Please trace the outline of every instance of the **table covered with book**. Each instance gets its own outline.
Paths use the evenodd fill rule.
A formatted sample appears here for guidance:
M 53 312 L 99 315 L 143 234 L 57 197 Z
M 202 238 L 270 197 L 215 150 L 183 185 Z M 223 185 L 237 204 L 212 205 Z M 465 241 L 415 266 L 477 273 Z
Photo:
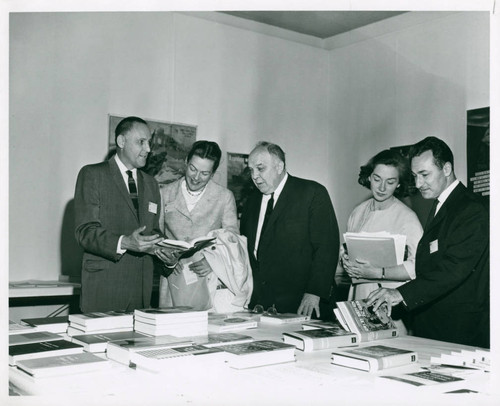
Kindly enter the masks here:
M 303 351 L 293 348 L 292 361 L 248 368 L 243 364 L 232 363 L 230 356 L 226 351 L 217 352 L 218 348 L 230 347 L 236 343 L 212 347 L 216 351 L 209 357 L 174 357 L 160 364 L 161 368 L 155 370 L 141 367 L 140 358 L 135 358 L 127 364 L 108 359 L 105 352 L 96 352 L 95 356 L 107 360 L 105 367 L 86 372 L 67 373 L 35 379 L 16 366 L 9 366 L 9 382 L 18 394 L 58 396 L 58 398 L 87 396 L 92 399 L 126 399 L 127 404 L 143 404 L 147 398 L 151 404 L 192 404 L 196 405 L 275 404 L 332 404 L 332 399 L 343 399 L 354 405 L 370 399 L 372 403 L 404 400 L 408 403 L 422 397 L 440 398 L 443 405 L 447 402 L 451 404 L 464 397 L 477 404 L 494 404 L 498 399 L 498 389 L 491 383 L 488 351 L 460 345 L 410 336 L 399 336 L 390 338 L 356 342 L 353 346 L 309 351 Z M 332 364 L 332 352 L 366 348 L 375 345 L 410 351 L 418 354 L 418 359 L 405 365 L 370 372 Z M 232 332 L 252 338 L 245 342 L 261 343 L 273 342 L 283 345 L 284 334 L 328 327 L 291 319 L 282 323 L 262 322 L 259 315 L 248 314 L 235 317 L 256 321 L 257 327 Z M 204 341 L 193 342 L 188 329 L 183 338 L 185 345 L 197 345 Z M 488 362 L 488 367 L 469 368 L 470 362 Z M 220 317 L 235 318 L 233 314 Z M 163 325 L 162 333 L 169 330 Z M 191 320 L 199 322 L 199 316 Z M 261 359 L 266 361 L 266 354 Z

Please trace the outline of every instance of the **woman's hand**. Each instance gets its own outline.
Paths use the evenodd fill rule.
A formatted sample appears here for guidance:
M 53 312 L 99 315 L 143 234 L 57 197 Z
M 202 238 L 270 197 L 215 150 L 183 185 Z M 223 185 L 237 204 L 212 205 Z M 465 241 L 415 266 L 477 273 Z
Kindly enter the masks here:
M 198 261 L 191 263 L 188 268 L 200 277 L 204 277 L 211 273 L 213 271 L 209 264 L 207 260 L 204 257 Z
M 378 267 L 374 267 L 367 261 L 357 259 L 353 261 L 345 260 L 345 256 L 342 257 L 344 268 L 349 276 L 352 278 L 365 279 L 380 279 L 382 274 L 382 269 Z

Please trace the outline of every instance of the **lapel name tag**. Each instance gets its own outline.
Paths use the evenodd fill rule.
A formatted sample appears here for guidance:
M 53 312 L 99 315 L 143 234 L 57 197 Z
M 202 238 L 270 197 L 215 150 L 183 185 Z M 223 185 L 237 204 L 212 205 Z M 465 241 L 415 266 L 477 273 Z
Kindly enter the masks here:
M 435 240 L 430 242 L 429 244 L 430 252 L 431 254 L 438 251 L 438 241 L 437 239 Z
M 149 212 L 155 214 L 157 214 L 157 204 L 152 202 L 149 202 L 148 209 Z

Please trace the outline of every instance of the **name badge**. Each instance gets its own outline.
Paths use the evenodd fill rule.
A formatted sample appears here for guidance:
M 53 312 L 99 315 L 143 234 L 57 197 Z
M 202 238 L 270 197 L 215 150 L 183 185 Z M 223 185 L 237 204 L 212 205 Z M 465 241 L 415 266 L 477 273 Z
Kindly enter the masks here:
M 430 251 L 431 254 L 438 251 L 438 241 L 437 239 L 429 243 Z
M 150 213 L 157 214 L 157 204 L 152 202 L 149 202 L 148 210 Z

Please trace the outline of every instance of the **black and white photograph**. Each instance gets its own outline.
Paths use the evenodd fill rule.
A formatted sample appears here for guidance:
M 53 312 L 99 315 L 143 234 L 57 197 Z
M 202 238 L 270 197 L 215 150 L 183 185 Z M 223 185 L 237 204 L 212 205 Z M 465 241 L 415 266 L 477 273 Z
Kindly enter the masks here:
M 2 310 L 4 357 L 2 405 L 288 405 L 494 405 L 500 403 L 498 301 L 494 292 L 500 281 L 494 270 L 500 259 L 494 244 L 498 241 L 496 152 L 500 99 L 500 13 L 496 0 L 358 0 L 264 1 L 53 0 L 0 0 L 2 133 L 7 141 L 0 160 L 2 178 L 1 256 L 8 307 Z M 343 352 L 343 340 L 327 341 L 329 325 L 344 331 L 354 352 L 380 345 L 415 355 L 411 362 L 396 362 L 382 356 L 370 369 L 335 363 L 331 353 Z M 325 330 L 324 337 L 308 350 L 285 337 L 312 329 Z M 443 375 L 437 384 L 402 382 L 431 371 Z M 216 334 L 210 323 L 214 320 L 246 320 Z M 365 319 L 353 302 L 377 316 Z M 252 346 L 252 354 L 241 355 L 240 346 Z

